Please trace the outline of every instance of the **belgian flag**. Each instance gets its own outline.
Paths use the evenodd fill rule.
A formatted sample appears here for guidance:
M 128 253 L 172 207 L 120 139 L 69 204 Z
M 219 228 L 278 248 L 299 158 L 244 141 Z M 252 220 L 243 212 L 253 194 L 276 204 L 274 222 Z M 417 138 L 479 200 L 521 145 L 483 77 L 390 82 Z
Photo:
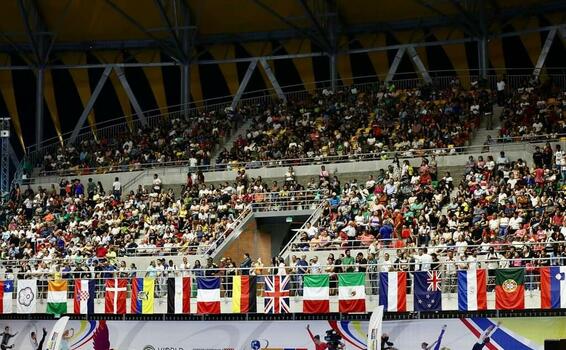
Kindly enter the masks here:
M 232 313 L 253 313 L 257 312 L 257 301 L 256 297 L 257 285 L 257 280 L 256 276 L 233 276 L 232 293 Z

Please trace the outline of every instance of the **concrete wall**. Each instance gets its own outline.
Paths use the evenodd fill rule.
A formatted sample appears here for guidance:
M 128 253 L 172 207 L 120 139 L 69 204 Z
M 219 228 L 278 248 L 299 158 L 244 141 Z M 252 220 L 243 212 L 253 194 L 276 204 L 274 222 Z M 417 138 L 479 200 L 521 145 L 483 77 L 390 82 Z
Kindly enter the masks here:
M 96 181 L 101 181 L 105 189 L 109 189 L 115 177 L 119 177 L 122 184 L 126 184 L 137 176 L 140 178 L 127 190 L 137 189 L 137 184 L 151 185 L 154 174 L 158 174 L 162 180 L 164 184 L 185 184 L 188 167 L 169 167 L 140 171 L 79 176 L 71 178 L 79 178 L 84 181 L 91 177 Z M 500 151 L 504 150 L 511 159 L 522 158 L 531 161 L 535 144 L 521 143 L 523 144 L 503 144 L 491 146 L 490 152 L 481 152 L 481 147 L 476 148 L 479 152 L 437 157 L 438 167 L 445 167 L 464 166 L 470 154 L 476 157 L 480 155 L 486 156 L 491 154 L 496 158 Z M 370 161 L 356 161 L 324 164 L 330 173 L 339 175 L 346 174 L 367 174 L 382 168 L 386 169 L 392 160 L 374 160 Z M 251 169 L 245 170 L 251 178 L 260 176 L 265 179 L 282 179 L 287 168 L 283 167 Z M 207 182 L 218 182 L 233 181 L 237 174 L 236 170 L 205 172 L 205 178 Z M 311 164 L 294 167 L 297 177 L 307 177 L 318 176 L 321 164 Z M 59 184 L 60 177 L 56 176 L 36 178 L 32 187 L 36 188 L 40 186 L 49 188 L 53 184 Z M 420 157 L 408 158 L 412 164 L 420 164 Z M 366 179 L 358 177 L 360 181 Z

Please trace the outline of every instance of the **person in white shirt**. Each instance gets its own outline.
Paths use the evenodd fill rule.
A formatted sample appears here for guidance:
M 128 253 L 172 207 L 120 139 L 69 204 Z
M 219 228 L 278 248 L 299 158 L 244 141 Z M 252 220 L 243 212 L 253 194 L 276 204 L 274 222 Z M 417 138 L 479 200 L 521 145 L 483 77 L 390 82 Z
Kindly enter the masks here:
M 310 266 L 310 272 L 313 274 L 320 274 L 322 273 L 322 269 L 318 261 L 318 257 L 316 256 L 312 258 Z
M 382 272 L 389 272 L 393 270 L 393 264 L 391 260 L 390 259 L 390 255 L 387 253 L 384 254 L 384 260 L 378 265 L 380 266 L 379 271 Z
M 122 187 L 118 177 L 115 177 L 115 179 L 112 185 L 113 193 L 113 195 L 118 201 L 121 197 Z
M 432 256 L 428 254 L 428 249 L 426 248 L 421 248 L 420 250 L 419 248 L 420 264 L 420 270 L 423 271 L 430 271 L 431 269 L 431 265 L 433 261 Z
M 468 255 L 467 259 L 468 269 L 468 270 L 472 271 L 477 270 L 478 266 L 477 252 L 475 249 L 472 254 Z
M 497 102 L 499 106 L 503 106 L 503 105 L 505 101 L 505 91 L 506 83 L 504 79 L 502 78 L 500 79 L 499 79 L 496 85 L 497 93 Z

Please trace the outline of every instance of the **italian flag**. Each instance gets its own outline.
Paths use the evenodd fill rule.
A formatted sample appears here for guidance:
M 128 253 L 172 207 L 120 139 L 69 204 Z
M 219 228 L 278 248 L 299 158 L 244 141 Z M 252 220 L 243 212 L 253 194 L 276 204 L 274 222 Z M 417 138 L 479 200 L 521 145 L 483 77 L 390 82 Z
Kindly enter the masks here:
M 304 275 L 303 284 L 303 313 L 329 313 L 329 275 L 318 274 L 316 275 Z
M 496 272 L 496 309 L 501 310 L 508 310 L 523 309 L 525 308 L 524 295 L 524 284 L 525 270 L 522 268 L 513 268 L 509 269 L 498 269 Z
M 46 312 L 52 314 L 57 315 L 61 315 L 67 313 L 67 281 L 62 280 L 60 281 L 48 281 L 47 309 Z
M 366 312 L 365 299 L 366 296 L 365 291 L 365 277 L 364 273 L 343 273 L 338 275 L 339 279 L 339 312 L 343 313 L 358 312 Z

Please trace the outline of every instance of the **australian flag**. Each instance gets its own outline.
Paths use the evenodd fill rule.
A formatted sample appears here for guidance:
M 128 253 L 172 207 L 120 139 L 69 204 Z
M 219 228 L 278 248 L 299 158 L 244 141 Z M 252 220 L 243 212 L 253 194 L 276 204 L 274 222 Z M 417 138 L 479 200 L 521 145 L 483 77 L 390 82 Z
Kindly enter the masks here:
M 440 272 L 436 271 L 418 271 L 414 273 L 414 311 L 439 311 L 441 308 L 441 287 Z

